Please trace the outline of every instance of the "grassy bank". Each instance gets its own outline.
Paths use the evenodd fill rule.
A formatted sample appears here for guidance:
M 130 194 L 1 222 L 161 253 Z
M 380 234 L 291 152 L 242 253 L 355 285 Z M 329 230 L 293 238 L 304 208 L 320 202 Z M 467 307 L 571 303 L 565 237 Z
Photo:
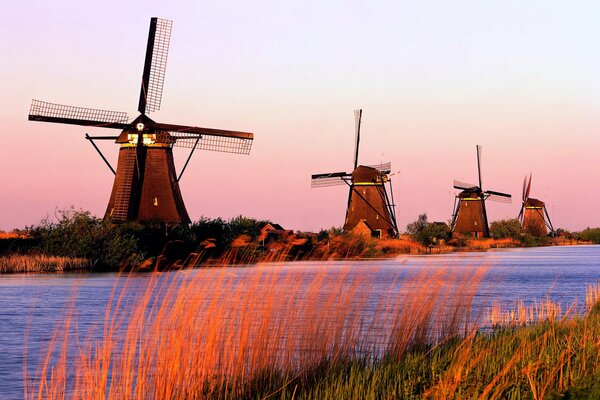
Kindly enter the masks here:
M 69 209 L 57 212 L 54 220 L 45 219 L 39 224 L 20 231 L 0 234 L 0 256 L 34 254 L 30 260 L 21 259 L 17 264 L 8 263 L 3 272 L 22 271 L 21 265 L 27 265 L 30 271 L 51 271 L 55 263 L 34 265 L 43 257 L 58 257 L 64 260 L 61 264 L 66 268 L 80 264 L 81 259 L 88 260 L 95 270 L 112 271 L 139 269 L 147 270 L 194 267 L 210 264 L 250 264 L 269 261 L 320 260 L 392 257 L 401 254 L 416 254 L 445 253 L 455 251 L 483 251 L 493 248 L 521 247 L 547 245 L 578 244 L 596 237 L 597 230 L 587 229 L 581 236 L 564 234 L 556 238 L 534 237 L 523 232 L 517 220 L 498 221 L 491 225 L 492 238 L 482 239 L 452 235 L 448 226 L 440 222 L 429 223 L 425 214 L 421 215 L 418 221 L 407 226 L 408 233 L 397 239 L 375 239 L 370 236 L 356 235 L 333 228 L 315 233 L 278 229 L 265 232 L 265 227 L 274 225 L 268 221 L 239 216 L 228 220 L 203 218 L 191 224 L 174 225 L 157 222 L 129 222 L 114 224 L 96 217 L 85 211 Z
M 472 316 L 473 299 L 485 271 L 474 268 L 456 275 L 441 270 L 422 273 L 375 289 L 367 275 L 357 275 L 344 271 L 285 275 L 271 269 L 257 270 L 253 274 L 236 276 L 222 268 L 211 274 L 185 275 L 182 282 L 151 280 L 134 305 L 118 292 L 106 312 L 101 340 L 76 337 L 76 310 L 71 310 L 57 329 L 34 380 L 26 376 L 27 399 L 84 398 L 195 398 L 370 399 L 393 398 L 541 398 L 566 394 L 582 397 L 600 396 L 600 285 L 589 287 L 585 311 L 537 305 L 521 310 L 497 310 L 487 315 Z M 530 318 L 497 319 L 503 312 L 510 316 L 520 313 Z M 134 310 L 130 318 L 123 318 L 125 308 Z M 477 328 L 492 322 L 496 325 L 483 331 Z
M 39 273 L 62 272 L 78 270 L 90 269 L 91 266 L 88 260 L 81 258 L 64 257 L 40 255 L 33 255 L 13 254 L 8 256 L 0 256 L 0 273 Z

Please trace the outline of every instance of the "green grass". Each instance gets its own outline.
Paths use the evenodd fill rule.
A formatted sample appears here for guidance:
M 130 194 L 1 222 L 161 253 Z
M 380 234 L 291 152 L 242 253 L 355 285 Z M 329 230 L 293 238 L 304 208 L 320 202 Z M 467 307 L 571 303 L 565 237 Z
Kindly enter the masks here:
M 316 399 L 393 399 L 401 398 L 470 399 L 486 398 L 509 399 L 578 398 L 600 398 L 600 308 L 585 316 L 551 323 L 547 322 L 513 328 L 498 328 L 488 333 L 480 333 L 465 339 L 457 340 L 427 349 L 408 352 L 399 358 L 389 357 L 373 362 L 353 360 L 322 366 L 304 379 L 297 379 L 285 384 L 282 378 L 268 383 L 268 387 L 257 391 L 249 398 Z

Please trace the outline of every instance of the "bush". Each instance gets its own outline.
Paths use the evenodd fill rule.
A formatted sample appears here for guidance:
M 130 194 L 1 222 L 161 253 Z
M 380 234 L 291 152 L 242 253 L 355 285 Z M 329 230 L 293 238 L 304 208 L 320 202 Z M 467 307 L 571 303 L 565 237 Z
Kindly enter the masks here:
M 225 221 L 220 218 L 212 219 L 203 217 L 192 224 L 166 224 L 162 222 L 134 222 L 112 223 L 93 216 L 90 212 L 72 208 L 57 211 L 56 223 L 47 218 L 41 221 L 39 225 L 27 227 L 27 233 L 35 245 L 31 250 L 51 256 L 85 258 L 98 268 L 114 269 L 125 266 L 134 267 L 147 259 L 159 256 L 168 241 L 180 241 L 180 247 L 194 251 L 201 242 L 210 240 L 214 245 L 210 255 L 219 256 L 230 246 L 236 238 L 245 237 L 249 238 L 249 243 L 255 243 L 263 226 L 270 222 L 241 216 Z M 249 252 L 253 249 L 249 248 L 243 251 Z
M 589 228 L 589 227 L 578 233 L 577 234 L 578 237 L 583 240 L 589 241 L 595 244 L 600 244 L 600 228 Z
M 515 218 L 511 219 L 506 219 L 492 222 L 490 226 L 490 234 L 492 238 L 497 239 L 503 239 L 510 238 L 518 240 L 521 240 L 523 234 L 523 230 L 521 224 L 519 220 Z
M 413 240 L 423 245 L 424 246 L 431 247 L 438 243 L 442 240 L 447 241 L 451 236 L 451 232 L 449 226 L 444 223 L 430 223 L 427 218 L 427 214 L 421 214 L 416 221 L 407 225 L 407 231 Z

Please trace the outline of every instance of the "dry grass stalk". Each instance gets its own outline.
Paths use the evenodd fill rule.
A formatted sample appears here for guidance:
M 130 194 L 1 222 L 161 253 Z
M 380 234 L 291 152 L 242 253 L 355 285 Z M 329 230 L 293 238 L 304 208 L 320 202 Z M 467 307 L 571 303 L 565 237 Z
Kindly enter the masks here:
M 349 273 L 282 272 L 259 267 L 251 274 L 236 275 L 227 269 L 205 271 L 201 274 L 180 273 L 158 283 L 157 274 L 152 278 L 143 294 L 139 296 L 128 318 L 123 291 L 107 310 L 102 338 L 75 346 L 67 335 L 52 343 L 34 385 L 28 389 L 28 398 L 58 398 L 65 393 L 70 398 L 238 398 L 252 393 L 256 386 L 282 376 L 298 380 L 323 364 L 366 357 L 383 357 L 389 350 L 398 357 L 409 349 L 422 347 L 472 329 L 469 306 L 483 271 L 448 277 L 443 271 L 422 274 L 402 282 L 391 282 L 387 292 L 393 293 L 383 301 L 374 291 L 368 276 Z M 75 360 L 71 377 L 67 368 L 68 360 Z M 374 295 L 376 300 L 372 313 L 358 312 L 373 307 Z M 67 348 L 78 354 L 64 354 Z M 56 364 L 49 363 L 58 354 Z
M 499 239 L 489 238 L 484 239 L 474 239 L 468 240 L 465 249 L 472 250 L 488 250 L 492 248 L 506 248 L 521 247 L 521 243 L 514 239 L 510 238 Z
M 6 256 L 0 256 L 0 273 L 52 272 L 61 272 L 65 271 L 86 269 L 90 267 L 90 263 L 87 259 L 66 257 L 48 256 L 39 254 L 33 255 L 26 255 L 14 254 Z
M 552 322 L 560 318 L 567 316 L 570 310 L 563 312 L 562 306 L 558 303 L 554 302 L 549 298 L 540 302 L 536 301 L 532 304 L 528 306 L 521 300 L 515 302 L 514 308 L 506 309 L 500 303 L 494 302 L 485 319 L 488 324 L 495 327 L 497 326 L 510 327 L 548 321 Z
M 589 311 L 595 306 L 599 305 L 600 303 L 600 281 L 595 284 L 590 285 L 587 287 L 586 294 L 586 310 Z

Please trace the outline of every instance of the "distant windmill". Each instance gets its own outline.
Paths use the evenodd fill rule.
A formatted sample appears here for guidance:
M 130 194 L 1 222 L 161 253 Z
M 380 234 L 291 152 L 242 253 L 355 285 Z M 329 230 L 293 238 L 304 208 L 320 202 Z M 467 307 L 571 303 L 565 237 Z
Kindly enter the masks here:
M 329 173 L 312 175 L 311 187 L 325 187 L 345 184 L 349 186 L 349 194 L 345 222 L 342 230 L 349 232 L 359 227 L 370 230 L 372 236 L 379 237 L 397 237 L 398 231 L 395 214 L 395 206 L 393 202 L 393 193 L 391 189 L 391 183 L 390 176 L 391 162 L 367 166 L 358 164 L 362 110 L 355 110 L 355 137 L 354 168 L 352 173 L 342 172 Z M 387 182 L 390 188 L 391 201 L 387 194 L 385 186 Z
M 488 190 L 484 191 L 482 187 L 481 164 L 481 146 L 476 145 L 477 159 L 478 179 L 479 185 L 475 185 L 454 180 L 454 188 L 462 191 L 456 195 L 452 220 L 452 231 L 459 234 L 468 235 L 475 237 L 489 237 L 489 230 L 485 202 L 489 200 L 507 203 L 511 203 L 511 195 L 499 192 Z
M 522 206 L 518 216 L 523 228 L 526 232 L 535 236 L 546 236 L 549 230 L 552 235 L 554 230 L 544 202 L 530 197 L 531 183 L 532 174 L 531 173 L 528 180 L 526 175 L 523 183 L 522 202 Z
M 115 176 L 114 182 L 105 217 L 113 221 L 138 220 L 154 220 L 172 223 L 190 222 L 180 191 L 179 181 L 196 149 L 242 154 L 249 154 L 253 138 L 252 133 L 158 123 L 150 119 L 146 114 L 160 109 L 166 65 L 170 40 L 172 21 L 155 18 L 151 20 L 138 107 L 140 115 L 130 123 L 126 113 L 62 105 L 33 100 L 28 120 L 117 129 L 122 130 L 119 136 L 85 136 L 91 143 Z M 94 140 L 114 140 L 120 147 L 116 172 L 96 145 Z M 189 156 L 178 175 L 175 169 L 172 147 L 190 148 Z

